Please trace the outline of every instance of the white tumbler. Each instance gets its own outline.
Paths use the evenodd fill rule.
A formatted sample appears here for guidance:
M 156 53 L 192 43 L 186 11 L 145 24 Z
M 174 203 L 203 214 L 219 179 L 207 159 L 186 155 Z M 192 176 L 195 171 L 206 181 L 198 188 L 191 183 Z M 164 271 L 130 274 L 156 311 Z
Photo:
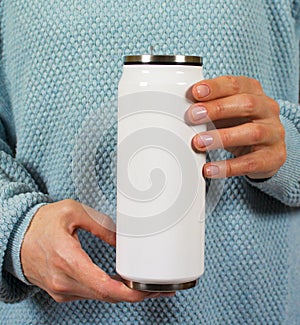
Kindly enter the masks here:
M 116 266 L 117 272 L 128 286 L 137 290 L 154 291 L 173 291 L 191 288 L 196 285 L 198 279 L 204 272 L 205 201 L 205 181 L 202 175 L 202 168 L 206 159 L 205 154 L 193 152 L 191 145 L 191 140 L 195 134 L 207 130 L 205 125 L 196 126 L 187 124 L 184 114 L 193 101 L 190 91 L 193 84 L 203 79 L 202 70 L 202 58 L 193 56 L 138 55 L 125 57 L 123 74 L 119 84 L 118 105 L 117 201 L 117 233 Z

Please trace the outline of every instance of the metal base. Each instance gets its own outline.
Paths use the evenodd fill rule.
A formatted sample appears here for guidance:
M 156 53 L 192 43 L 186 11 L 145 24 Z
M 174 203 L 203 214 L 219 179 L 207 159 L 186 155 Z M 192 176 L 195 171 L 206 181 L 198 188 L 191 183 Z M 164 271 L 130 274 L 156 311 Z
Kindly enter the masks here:
M 193 288 L 197 284 L 198 280 L 195 280 L 188 282 L 176 284 L 158 284 L 142 283 L 133 281 L 125 280 L 123 278 L 123 281 L 129 288 L 142 291 L 159 292 L 171 292 Z

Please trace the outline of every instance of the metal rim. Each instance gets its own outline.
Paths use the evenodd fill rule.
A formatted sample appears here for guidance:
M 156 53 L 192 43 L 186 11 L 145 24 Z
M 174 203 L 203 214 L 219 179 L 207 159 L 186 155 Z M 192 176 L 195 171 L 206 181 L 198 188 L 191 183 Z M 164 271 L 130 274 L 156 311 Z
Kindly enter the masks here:
M 125 65 L 132 64 L 159 64 L 180 65 L 185 65 L 202 66 L 202 57 L 196 56 L 173 55 L 132 55 L 130 56 L 126 56 L 124 59 L 124 63 Z
M 134 282 L 136 281 L 123 280 L 123 281 L 129 288 L 142 291 L 157 292 L 172 292 L 176 291 L 189 289 L 195 287 L 198 281 L 199 280 L 195 280 L 188 282 L 176 284 L 157 284 Z

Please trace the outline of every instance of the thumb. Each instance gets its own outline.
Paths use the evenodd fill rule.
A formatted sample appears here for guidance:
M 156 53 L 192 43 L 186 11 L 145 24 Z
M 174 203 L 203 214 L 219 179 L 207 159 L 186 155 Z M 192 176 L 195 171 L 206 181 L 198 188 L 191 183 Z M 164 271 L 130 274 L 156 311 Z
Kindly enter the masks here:
M 97 211 L 90 207 L 80 203 L 77 204 L 81 207 L 77 209 L 78 213 L 76 214 L 78 219 L 75 221 L 77 228 L 81 228 L 86 230 L 90 232 L 104 241 L 113 246 L 117 245 L 116 244 L 116 226 L 113 220 L 109 216 Z

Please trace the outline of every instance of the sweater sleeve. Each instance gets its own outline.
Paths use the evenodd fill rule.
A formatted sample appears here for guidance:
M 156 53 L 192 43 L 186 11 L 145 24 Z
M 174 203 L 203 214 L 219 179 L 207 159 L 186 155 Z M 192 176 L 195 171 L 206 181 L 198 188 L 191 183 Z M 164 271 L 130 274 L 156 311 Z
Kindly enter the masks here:
M 23 274 L 20 258 L 20 251 L 22 242 L 28 226 L 34 214 L 40 206 L 51 201 L 49 197 L 40 191 L 35 181 L 28 171 L 16 160 L 14 152 L 14 124 L 2 71 L 0 71 L 0 216 L 0 263 L 1 267 L 0 284 L 0 300 L 7 302 L 17 302 L 36 292 L 37 288 L 29 285 Z
M 300 158 L 300 109 L 298 105 L 282 100 L 278 100 L 281 110 L 281 121 L 285 129 L 285 138 L 287 150 L 287 159 L 285 163 L 273 177 L 263 182 L 254 182 L 249 180 L 250 184 L 258 188 L 262 191 L 279 200 L 283 203 L 289 206 L 296 207 L 300 207 L 300 170 L 299 166 Z
M 285 163 L 273 177 L 263 182 L 254 182 L 248 179 L 249 183 L 258 188 L 262 191 L 279 200 L 283 203 L 289 206 L 296 207 L 300 207 L 300 170 L 299 166 L 300 158 L 300 108 L 297 104 L 278 99 L 278 103 L 280 107 L 280 114 L 281 121 L 285 129 L 285 139 L 287 150 L 287 159 Z M 300 1 L 293 1 L 292 10 L 292 18 L 294 19 L 295 27 L 295 37 L 299 39 L 300 37 Z

